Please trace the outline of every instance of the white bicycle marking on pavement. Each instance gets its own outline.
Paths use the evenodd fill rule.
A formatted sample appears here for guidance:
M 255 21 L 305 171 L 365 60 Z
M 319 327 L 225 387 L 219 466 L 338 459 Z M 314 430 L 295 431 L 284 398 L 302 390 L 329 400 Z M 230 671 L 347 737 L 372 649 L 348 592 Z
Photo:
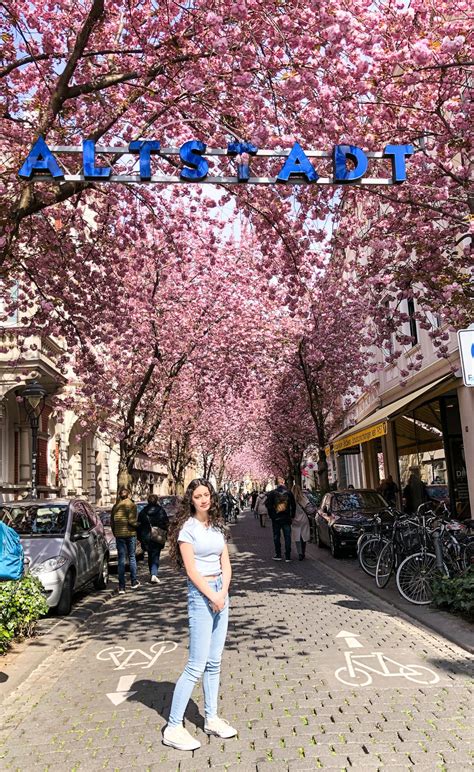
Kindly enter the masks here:
M 114 670 L 123 670 L 129 667 L 147 669 L 153 666 L 159 657 L 163 654 L 172 652 L 178 647 L 178 643 L 167 640 L 154 643 L 149 649 L 149 653 L 139 648 L 133 649 L 127 649 L 124 647 L 115 645 L 101 650 L 96 656 L 97 660 L 106 661 L 111 660 L 115 666 Z
M 373 681 L 372 673 L 385 677 L 402 677 L 412 682 L 425 685 L 434 685 L 440 681 L 440 677 L 436 672 L 425 666 L 416 664 L 404 664 L 390 658 L 381 652 L 372 652 L 368 654 L 356 654 L 351 651 L 344 652 L 346 665 L 337 669 L 334 674 L 338 680 L 346 685 L 363 687 L 371 685 Z M 389 665 L 393 666 L 392 670 Z

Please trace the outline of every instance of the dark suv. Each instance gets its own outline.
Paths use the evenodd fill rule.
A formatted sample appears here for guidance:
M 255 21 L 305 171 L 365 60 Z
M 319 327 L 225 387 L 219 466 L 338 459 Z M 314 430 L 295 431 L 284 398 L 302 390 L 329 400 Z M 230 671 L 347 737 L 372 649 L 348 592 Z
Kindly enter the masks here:
M 333 556 L 338 557 L 344 551 L 356 551 L 358 536 L 364 531 L 373 529 L 373 517 L 388 507 L 387 501 L 376 491 L 369 489 L 348 489 L 339 491 L 327 493 L 322 500 L 316 516 L 316 526 L 315 539 L 318 546 L 328 545 Z

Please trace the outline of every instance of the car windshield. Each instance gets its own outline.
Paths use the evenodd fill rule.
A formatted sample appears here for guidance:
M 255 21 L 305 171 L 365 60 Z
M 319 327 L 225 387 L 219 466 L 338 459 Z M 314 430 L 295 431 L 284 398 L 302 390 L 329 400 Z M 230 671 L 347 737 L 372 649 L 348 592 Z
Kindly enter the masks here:
M 37 536 L 61 536 L 65 534 L 67 524 L 68 508 L 67 504 L 60 505 L 48 504 L 37 504 L 26 506 L 17 506 L 5 507 L 0 510 L 0 520 L 21 535 Z
M 359 510 L 383 508 L 387 506 L 385 500 L 377 493 L 373 491 L 353 491 L 355 492 L 339 493 L 334 496 L 333 502 L 333 506 L 336 511 Z

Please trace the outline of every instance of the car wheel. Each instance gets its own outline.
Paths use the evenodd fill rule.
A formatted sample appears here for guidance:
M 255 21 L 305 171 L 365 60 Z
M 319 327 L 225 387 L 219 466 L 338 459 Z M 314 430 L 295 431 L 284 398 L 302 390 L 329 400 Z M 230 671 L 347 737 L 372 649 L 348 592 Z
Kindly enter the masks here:
M 94 581 L 94 587 L 98 590 L 102 590 L 106 588 L 108 583 L 109 577 L 109 569 L 108 556 L 104 555 L 102 562 L 100 571 L 98 575 Z
M 329 533 L 329 543 L 331 554 L 334 558 L 336 558 L 340 557 L 340 549 L 336 543 L 333 532 L 330 528 Z
M 73 585 L 73 574 L 72 570 L 69 570 L 64 581 L 59 602 L 56 607 L 56 613 L 61 616 L 65 616 L 69 615 L 72 607 Z

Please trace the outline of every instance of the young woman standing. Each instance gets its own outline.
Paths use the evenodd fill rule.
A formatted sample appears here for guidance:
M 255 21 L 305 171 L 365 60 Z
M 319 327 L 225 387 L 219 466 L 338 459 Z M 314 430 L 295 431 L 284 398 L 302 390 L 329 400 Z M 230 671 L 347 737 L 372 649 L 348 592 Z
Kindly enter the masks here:
M 183 508 L 170 527 L 169 547 L 170 557 L 185 568 L 188 580 L 189 648 L 189 658 L 185 669 L 176 683 L 168 723 L 163 733 L 163 743 L 180 750 L 196 750 L 202 744 L 188 732 L 183 725 L 184 714 L 196 682 L 203 677 L 205 719 L 204 732 L 226 739 L 236 736 L 237 731 L 217 715 L 221 660 L 227 632 L 229 603 L 228 592 L 231 579 L 231 568 L 225 536 L 225 525 L 220 513 L 218 498 L 211 484 L 206 479 L 195 479 L 189 485 L 183 499 Z

